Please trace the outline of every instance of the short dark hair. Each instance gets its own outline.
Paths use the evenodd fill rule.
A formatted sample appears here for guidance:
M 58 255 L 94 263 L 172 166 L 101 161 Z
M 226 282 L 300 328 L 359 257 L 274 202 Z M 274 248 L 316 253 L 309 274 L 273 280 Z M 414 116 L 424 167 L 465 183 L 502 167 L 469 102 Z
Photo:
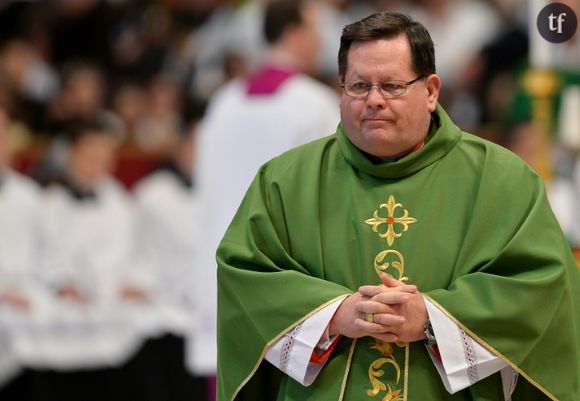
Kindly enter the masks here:
M 103 117 L 91 117 L 89 118 L 78 118 L 70 120 L 66 123 L 63 137 L 67 142 L 73 146 L 80 142 L 85 136 L 97 134 L 98 135 L 109 136 L 114 139 L 119 140 L 118 136 L 109 122 Z
M 413 70 L 420 76 L 425 76 L 436 73 L 434 47 L 430 34 L 424 26 L 407 15 L 391 12 L 379 12 L 344 27 L 342 32 L 338 57 L 339 76 L 344 79 L 348 66 L 348 53 L 353 42 L 358 41 L 368 41 L 380 39 L 391 39 L 401 34 L 405 34 L 409 42 L 411 50 L 412 66 Z
M 266 39 L 269 44 L 274 44 L 281 38 L 285 30 L 292 26 L 296 26 L 303 23 L 302 13 L 303 5 L 302 1 L 298 0 L 271 0 L 266 7 L 264 18 L 264 34 Z

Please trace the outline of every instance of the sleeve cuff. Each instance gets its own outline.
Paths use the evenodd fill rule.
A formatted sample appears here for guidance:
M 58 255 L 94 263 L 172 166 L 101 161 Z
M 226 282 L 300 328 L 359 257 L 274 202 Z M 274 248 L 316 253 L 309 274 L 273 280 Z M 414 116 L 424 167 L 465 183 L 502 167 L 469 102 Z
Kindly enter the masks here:
M 427 349 L 437 369 L 448 392 L 452 394 L 470 386 L 475 383 L 499 371 L 507 366 L 506 362 L 489 351 L 471 337 L 455 323 L 442 311 L 425 298 L 425 303 L 437 342 L 437 346 L 427 345 Z
M 325 307 L 289 331 L 277 342 L 268 349 L 265 359 L 297 381 L 305 386 L 312 384 L 339 340 L 338 336 L 328 338 L 328 325 L 334 314 L 346 296 Z

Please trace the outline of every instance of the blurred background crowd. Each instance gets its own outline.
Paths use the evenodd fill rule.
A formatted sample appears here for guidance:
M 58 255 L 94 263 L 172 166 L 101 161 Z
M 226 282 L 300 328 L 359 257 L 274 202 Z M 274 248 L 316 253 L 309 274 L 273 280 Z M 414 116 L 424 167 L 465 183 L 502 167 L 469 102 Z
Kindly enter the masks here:
M 188 360 L 192 327 L 196 327 L 196 284 L 195 247 L 203 233 L 195 234 L 195 223 L 208 211 L 196 199 L 196 160 L 205 156 L 196 151 L 197 135 L 226 85 L 254 76 L 272 51 L 262 32 L 265 0 L 40 0 L 0 2 L 0 400 L 147 400 L 156 401 L 213 399 L 212 369 L 197 370 Z M 545 176 L 554 210 L 573 248 L 580 246 L 580 35 L 543 53 L 536 48 L 534 11 L 541 2 L 534 0 L 312 0 L 316 9 L 311 37 L 302 45 L 316 46 L 301 70 L 338 96 L 337 57 L 341 27 L 380 9 L 411 14 L 430 30 L 435 44 L 438 72 L 444 81 L 440 101 L 460 128 L 512 149 Z M 538 68 L 550 71 L 556 83 L 539 106 L 524 77 Z M 304 111 L 289 108 L 286 113 L 298 121 Z M 580 17 L 580 0 L 566 2 Z M 537 115 L 548 115 L 548 125 L 539 126 Z M 539 159 L 549 160 L 549 167 L 539 167 Z

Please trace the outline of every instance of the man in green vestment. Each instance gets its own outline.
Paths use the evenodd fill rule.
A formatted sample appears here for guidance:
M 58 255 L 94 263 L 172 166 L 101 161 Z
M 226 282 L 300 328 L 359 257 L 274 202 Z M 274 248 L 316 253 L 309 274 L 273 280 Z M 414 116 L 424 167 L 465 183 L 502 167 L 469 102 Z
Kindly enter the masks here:
M 361 400 L 393 401 L 492 400 L 580 400 L 580 276 L 564 237 L 550 209 L 542 181 L 526 164 L 507 150 L 459 130 L 437 103 L 441 82 L 436 73 L 433 43 L 424 26 L 401 14 L 383 12 L 344 27 L 339 54 L 341 124 L 333 135 L 294 149 L 266 163 L 259 170 L 218 249 L 218 401 Z

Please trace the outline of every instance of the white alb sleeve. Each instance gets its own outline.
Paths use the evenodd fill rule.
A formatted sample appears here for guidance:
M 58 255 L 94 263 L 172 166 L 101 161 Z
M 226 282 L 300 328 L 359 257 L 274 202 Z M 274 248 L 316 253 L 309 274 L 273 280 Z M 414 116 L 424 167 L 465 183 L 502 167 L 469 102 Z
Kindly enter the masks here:
M 501 370 L 501 374 L 505 401 L 509 401 L 514 390 L 518 374 L 506 362 L 483 347 L 456 324 L 443 312 L 426 298 L 425 304 L 437 343 L 440 359 L 433 345 L 426 345 L 428 352 L 440 375 L 446 390 L 452 394 L 464 389 L 481 380 Z
M 332 343 L 336 336 L 329 337 L 328 332 L 328 326 L 334 314 L 346 296 L 339 299 L 317 312 L 307 319 L 293 328 L 267 350 L 265 359 L 298 382 L 305 386 L 309 386 L 315 379 L 325 364 L 311 363 L 310 361 L 312 354 L 316 349 L 321 350 L 326 350 Z

